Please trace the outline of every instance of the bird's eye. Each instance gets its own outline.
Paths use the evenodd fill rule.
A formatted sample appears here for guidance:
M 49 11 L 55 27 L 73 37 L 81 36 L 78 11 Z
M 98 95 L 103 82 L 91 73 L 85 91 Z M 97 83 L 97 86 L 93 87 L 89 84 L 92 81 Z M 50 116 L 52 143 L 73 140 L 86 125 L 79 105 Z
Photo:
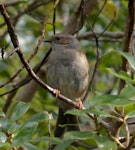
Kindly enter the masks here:
M 56 40 L 59 41 L 60 39 L 60 37 L 56 37 Z

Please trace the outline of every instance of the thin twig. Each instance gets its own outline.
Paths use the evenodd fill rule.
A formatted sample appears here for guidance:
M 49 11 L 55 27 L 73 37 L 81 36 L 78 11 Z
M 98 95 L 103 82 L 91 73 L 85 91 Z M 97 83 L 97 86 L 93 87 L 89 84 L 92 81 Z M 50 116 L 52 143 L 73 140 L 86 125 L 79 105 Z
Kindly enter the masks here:
M 96 16 L 94 21 L 93 21 L 92 25 L 93 29 L 96 21 L 96 20 L 102 11 L 106 4 L 107 0 L 105 0 L 101 8 L 98 12 Z
M 128 150 L 130 150 L 133 146 L 133 145 L 135 142 L 135 135 L 134 133 L 131 139 L 130 138 L 130 142 L 128 146 L 128 147 L 125 148 Z
M 41 2 L 37 2 L 37 0 L 33 1 L 35 2 L 29 4 L 28 7 L 20 12 L 18 12 L 20 13 L 10 19 L 14 20 L 13 21 L 13 25 L 15 25 L 19 18 L 25 14 L 26 13 L 30 14 L 28 13 L 35 9 L 41 6 L 42 5 L 46 4 L 50 1 L 48 0 Z M 0 36 L 0 42 L 2 40 L 7 33 L 7 32 L 8 31 L 4 32 L 2 36 Z M 2 23 L 1 25 L 0 23 L 0 28 L 4 26 L 5 24 L 6 23 Z
M 35 55 L 36 55 L 41 44 L 44 38 L 45 33 L 45 29 L 46 19 L 44 19 L 44 21 L 42 29 L 41 34 L 39 38 L 36 46 L 33 53 L 31 55 L 28 59 L 28 62 L 30 62 Z M 18 76 L 20 72 L 24 69 L 24 66 L 23 66 L 17 71 L 16 72 L 11 78 L 10 76 L 10 79 L 1 85 L 0 84 L 0 88 L 1 88 L 8 84 L 9 83 Z M 10 92 L 6 92 L 6 93 L 0 95 L 1 96 L 5 95 L 6 94 L 10 93 L 15 90 L 10 90 Z
M 102 34 L 102 37 L 109 38 L 113 39 L 111 38 L 113 38 L 117 40 L 118 39 L 122 39 L 124 35 L 124 33 L 122 32 L 115 32 L 105 31 L 107 32 L 102 33 L 104 32 L 100 33 L 102 32 L 93 32 L 95 33 L 97 37 Z M 94 37 L 93 33 L 91 30 L 90 32 L 85 32 L 84 34 L 80 34 L 76 37 L 80 40 L 83 39 L 90 39 Z
M 125 149 L 125 146 L 117 139 L 119 138 L 114 137 L 110 132 L 108 129 L 108 134 L 114 142 L 115 142 L 121 147 L 119 148 Z
M 103 31 L 98 37 L 101 37 L 105 32 L 114 22 L 114 20 L 116 15 L 116 11 L 114 11 L 114 15 L 112 19 L 109 24 L 105 27 Z
M 14 17 L 12 18 L 16 20 L 26 13 L 35 9 L 43 5 L 48 3 L 50 1 L 48 0 L 45 1 L 45 0 L 41 2 L 36 0 L 34 2 L 29 5 L 28 6 L 27 8 Z
M 90 23 L 88 17 L 86 16 L 87 17 L 87 21 L 92 31 L 95 38 L 96 44 L 96 49 L 97 47 L 96 51 L 97 49 L 97 54 L 96 61 L 92 75 L 91 79 L 89 83 L 87 91 L 82 101 L 84 102 L 88 96 L 88 95 L 91 90 L 92 85 L 94 81 L 94 80 L 97 70 L 100 57 L 99 46 L 98 42 L 98 38 L 94 32 L 94 31 L 91 24 Z
M 26 3 L 26 1 L 24 0 L 13 0 L 11 1 L 5 2 L 3 3 L 5 7 L 17 5 L 21 3 Z
M 32 77 L 28 74 L 29 75 L 25 75 L 27 76 L 25 77 L 20 81 L 17 82 L 14 86 L 14 88 L 4 93 L 0 94 L 0 98 L 1 97 L 5 95 L 9 94 L 15 91 L 19 88 L 31 81 Z M 36 75 L 40 69 L 41 65 L 42 66 L 49 55 L 51 51 L 51 48 L 46 54 L 41 62 L 35 66 L 33 70 L 35 73 Z
M 13 55 L 17 50 L 16 47 L 15 49 L 11 51 L 6 54 L 4 54 L 5 51 L 1 51 L 4 52 L 2 54 L 2 58 L 5 59 Z
M 123 125 L 125 126 L 126 136 L 126 147 L 128 147 L 130 142 L 130 134 L 128 125 L 126 120 L 124 118 Z
M 53 33 L 55 36 L 56 30 L 55 22 L 56 20 L 56 10 L 57 4 L 57 0 L 54 0 L 54 4 L 53 17 L 53 24 L 52 22 L 53 28 Z
M 94 81 L 94 78 L 96 74 L 99 61 L 100 58 L 99 45 L 98 39 L 103 35 L 101 34 L 105 34 L 104 33 L 109 27 L 113 22 L 116 14 L 114 11 L 114 15 L 113 18 L 110 23 L 106 26 L 103 32 L 97 36 L 95 33 L 93 28 L 91 24 L 87 15 L 86 16 L 87 21 L 90 27 L 92 32 L 95 39 L 97 51 L 96 63 L 95 64 L 94 71 L 93 71 L 91 79 L 89 84 L 88 89 L 83 99 L 83 103 L 85 101 L 88 95 L 91 90 L 92 85 Z

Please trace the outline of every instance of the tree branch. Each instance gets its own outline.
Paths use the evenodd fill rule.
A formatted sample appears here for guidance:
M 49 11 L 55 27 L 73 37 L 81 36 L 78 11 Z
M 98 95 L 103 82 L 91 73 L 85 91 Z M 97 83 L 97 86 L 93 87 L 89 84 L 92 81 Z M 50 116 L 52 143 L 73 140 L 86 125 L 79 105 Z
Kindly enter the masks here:
M 128 7 L 128 14 L 127 21 L 125 29 L 124 37 L 123 42 L 123 52 L 126 52 L 131 53 L 132 51 L 131 52 L 132 44 L 133 35 L 135 20 L 134 22 L 135 8 L 135 1 L 133 0 L 129 0 Z M 127 67 L 128 63 L 126 59 L 123 57 L 122 58 L 122 66 L 121 70 L 127 72 L 128 72 L 128 68 Z M 118 92 L 119 94 L 120 92 L 125 86 L 125 82 L 124 80 L 120 80 Z
M 103 33 L 102 36 L 102 37 L 109 38 L 119 39 L 123 38 L 124 34 L 123 32 L 113 32 L 107 31 Z M 84 33 L 86 34 L 80 34 L 76 37 L 80 40 L 83 39 L 87 39 L 85 40 L 92 38 L 94 38 L 93 32 L 91 31 L 89 32 Z M 95 32 L 95 34 L 97 37 L 102 34 L 99 32 Z
M 54 94 L 54 89 L 49 86 L 42 81 L 34 72 L 31 68 L 29 64 L 28 63 L 28 62 L 22 53 L 20 47 L 17 35 L 16 35 L 13 25 L 12 25 L 8 14 L 5 8 L 2 4 L 1 2 L 0 5 L 0 10 L 4 18 L 7 25 L 8 31 L 12 42 L 14 46 L 14 48 L 18 48 L 18 50 L 16 51 L 21 61 L 25 67 L 27 71 L 29 74 L 30 75 L 31 75 L 34 80 L 35 81 L 42 87 L 47 90 L 54 96 L 56 96 L 55 92 Z M 61 100 L 67 103 L 75 108 L 79 109 L 79 107 L 76 102 L 75 102 L 64 96 L 60 94 L 58 96 L 59 100 Z

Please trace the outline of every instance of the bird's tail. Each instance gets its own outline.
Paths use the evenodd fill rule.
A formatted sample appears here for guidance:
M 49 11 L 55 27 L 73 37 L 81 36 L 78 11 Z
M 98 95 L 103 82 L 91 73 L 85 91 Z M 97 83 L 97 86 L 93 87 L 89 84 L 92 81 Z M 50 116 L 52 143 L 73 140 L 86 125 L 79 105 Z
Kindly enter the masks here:
M 56 137 L 62 137 L 65 131 L 80 131 L 80 129 L 77 116 L 68 114 L 65 115 L 62 109 L 59 107 L 59 109 L 57 121 L 54 133 L 55 138 Z M 62 126 L 63 125 L 65 126 Z

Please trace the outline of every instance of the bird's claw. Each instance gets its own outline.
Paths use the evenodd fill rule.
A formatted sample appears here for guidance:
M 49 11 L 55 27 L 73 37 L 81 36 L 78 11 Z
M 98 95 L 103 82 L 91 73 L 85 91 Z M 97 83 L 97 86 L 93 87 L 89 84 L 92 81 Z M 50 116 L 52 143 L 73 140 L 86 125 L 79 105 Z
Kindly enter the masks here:
M 77 104 L 79 108 L 79 109 L 83 109 L 83 104 L 81 100 L 79 99 L 77 100 Z
M 54 89 L 53 92 L 56 96 L 56 98 L 59 96 L 60 92 L 58 89 Z

